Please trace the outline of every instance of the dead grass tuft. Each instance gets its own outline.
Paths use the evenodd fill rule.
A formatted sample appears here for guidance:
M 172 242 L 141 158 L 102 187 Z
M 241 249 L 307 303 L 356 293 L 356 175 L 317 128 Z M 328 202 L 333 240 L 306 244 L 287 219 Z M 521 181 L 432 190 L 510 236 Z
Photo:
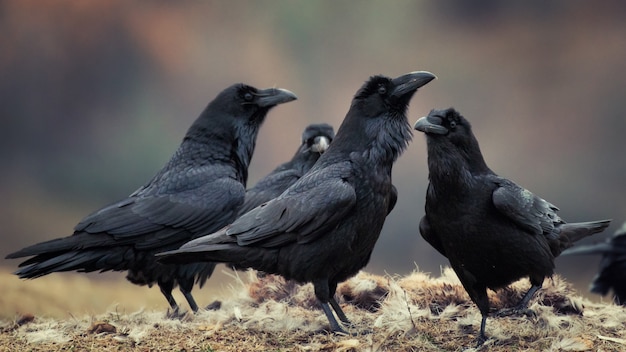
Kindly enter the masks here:
M 300 306 L 309 309 L 317 307 L 312 284 L 300 285 L 293 281 L 287 280 L 280 276 L 267 274 L 260 277 L 251 278 L 248 288 L 249 296 L 258 304 L 269 301 L 273 301 L 285 303 L 291 306 Z
M 94 323 L 93 323 L 89 329 L 88 328 L 88 333 L 94 334 L 105 333 L 110 333 L 112 334 L 117 332 L 117 328 L 113 325 L 106 322 L 99 321 Z
M 379 310 L 382 302 L 388 294 L 390 289 L 390 278 L 375 275 L 364 272 L 360 272 L 354 277 L 338 285 L 337 294 L 340 302 L 349 304 L 361 309 L 371 312 L 375 312 Z

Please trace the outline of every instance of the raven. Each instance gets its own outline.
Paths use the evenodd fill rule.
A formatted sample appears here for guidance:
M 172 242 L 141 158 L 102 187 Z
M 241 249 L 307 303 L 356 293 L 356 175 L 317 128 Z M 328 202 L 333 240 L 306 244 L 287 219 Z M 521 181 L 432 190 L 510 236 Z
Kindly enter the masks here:
M 36 244 L 10 254 L 5 258 L 33 257 L 23 262 L 15 273 L 21 278 L 35 278 L 55 272 L 75 270 L 81 272 L 128 271 L 127 279 L 134 284 L 151 286 L 156 282 L 172 309 L 174 316 L 179 315 L 179 307 L 171 293 L 177 283 L 194 313 L 198 307 L 191 293 L 195 280 L 201 287 L 214 271 L 215 263 L 193 263 L 182 265 L 165 265 L 156 261 L 155 253 L 178 248 L 189 240 L 212 233 L 233 221 L 236 217 L 238 208 L 243 204 L 249 164 L 252 157 L 259 129 L 270 109 L 277 105 L 295 100 L 296 96 L 290 91 L 274 88 L 260 90 L 245 84 L 235 84 L 219 93 L 189 128 L 181 144 L 169 161 L 150 181 L 122 200 L 107 206 L 87 216 L 75 226 L 73 235 Z
M 411 98 L 417 89 L 435 78 L 431 73 L 420 71 L 406 74 L 393 79 L 380 75 L 371 77 L 358 91 L 353 99 L 349 110 L 329 148 L 306 174 L 280 195 L 243 215 L 230 225 L 214 234 L 191 241 L 177 250 L 160 254 L 166 263 L 184 263 L 200 261 L 225 262 L 240 268 L 253 268 L 267 273 L 276 274 L 301 283 L 312 282 L 315 294 L 330 324 L 331 332 L 346 333 L 334 317 L 331 307 L 343 323 L 351 324 L 334 297 L 337 284 L 351 277 L 367 264 L 388 213 L 395 203 L 397 193 L 391 182 L 392 166 L 411 140 L 412 133 L 405 114 Z
M 589 291 L 602 295 L 606 295 L 612 289 L 614 295 L 613 299 L 616 304 L 626 305 L 626 222 L 613 235 L 612 237 L 605 242 L 591 245 L 583 245 L 571 248 L 563 252 L 562 255 L 602 254 L 599 272 L 594 278 Z
M 257 182 L 255 186 L 247 190 L 243 206 L 239 210 L 239 214 L 241 215 L 258 206 L 278 196 L 285 190 L 303 176 L 315 163 L 326 150 L 334 137 L 334 132 L 333 127 L 327 124 L 311 124 L 305 128 L 302 134 L 302 142 L 295 154 L 290 161 L 284 163 L 275 168 L 272 172 Z
M 609 225 L 610 220 L 581 223 L 566 223 L 557 214 L 557 207 L 511 181 L 494 173 L 486 164 L 469 122 L 455 110 L 451 108 L 444 110 L 434 110 L 417 121 L 414 128 L 426 134 L 429 178 L 424 214 L 419 225 L 420 233 L 425 240 L 447 258 L 473 302 L 477 305 L 482 315 L 478 346 L 486 340 L 485 331 L 486 319 L 489 312 L 489 303 L 486 289 L 499 289 L 525 276 L 530 278 L 531 287 L 515 308 L 502 311 L 501 315 L 524 312 L 534 293 L 542 286 L 544 278 L 553 275 L 555 257 L 579 239 L 602 231 Z

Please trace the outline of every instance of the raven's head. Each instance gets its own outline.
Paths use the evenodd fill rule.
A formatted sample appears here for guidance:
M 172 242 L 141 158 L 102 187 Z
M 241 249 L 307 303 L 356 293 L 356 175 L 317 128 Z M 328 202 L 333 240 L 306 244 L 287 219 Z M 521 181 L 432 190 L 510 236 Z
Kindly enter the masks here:
M 436 169 L 441 169 L 446 165 L 457 169 L 462 167 L 474 171 L 483 171 L 488 170 L 480 150 L 479 144 L 474 135 L 470 124 L 459 112 L 452 108 L 441 110 L 432 109 L 427 116 L 421 118 L 415 123 L 414 128 L 426 134 L 428 146 L 429 166 L 431 173 Z M 447 170 L 442 173 L 451 172 L 451 170 Z M 440 162 L 445 159 L 447 162 Z
M 327 124 L 312 124 L 306 127 L 302 135 L 302 144 L 303 148 L 302 151 L 305 152 L 309 151 L 317 153 L 322 153 L 326 151 L 333 139 L 335 135 L 333 127 Z
M 250 123 L 259 123 L 263 121 L 267 112 L 274 106 L 292 101 L 297 99 L 295 94 L 285 89 L 276 88 L 260 89 L 244 84 L 236 84 L 221 92 L 213 102 L 217 102 L 219 107 L 224 109 L 226 113 L 230 114 L 231 116 L 246 120 Z
M 337 133 L 330 150 L 336 150 L 347 153 L 354 152 L 358 153 L 365 152 L 364 157 L 385 160 L 385 165 L 396 160 L 400 153 L 405 149 L 412 137 L 411 129 L 406 116 L 406 112 L 410 99 L 419 88 L 436 78 L 433 74 L 425 71 L 416 71 L 394 78 L 378 75 L 369 78 L 357 92 L 352 102 L 349 110 Z
M 470 141 L 465 140 L 472 135 L 471 126 L 470 124 L 459 112 L 452 108 L 441 110 L 432 109 L 427 116 L 420 118 L 415 124 L 413 128 L 424 133 L 429 137 L 436 139 L 438 137 L 444 137 L 455 144 L 460 145 L 466 144 Z
M 369 116 L 377 116 L 385 112 L 392 111 L 399 115 L 404 115 L 411 99 L 417 89 L 425 85 L 437 77 L 431 73 L 424 71 L 415 71 L 392 79 L 381 75 L 371 77 L 361 88 L 357 93 L 353 102 L 355 104 L 362 106 Z
M 221 92 L 211 101 L 192 126 L 189 132 L 199 137 L 203 135 L 220 137 L 221 136 L 228 137 L 233 136 L 232 132 L 232 126 L 238 126 L 244 128 L 247 126 L 258 128 L 263 122 L 268 111 L 274 106 L 292 101 L 298 98 L 293 93 L 287 90 L 278 88 L 259 89 L 242 83 L 232 85 Z
M 234 84 L 221 92 L 209 104 L 189 129 L 185 137 L 185 141 L 197 143 L 206 145 L 211 154 L 222 159 L 230 159 L 235 165 L 244 184 L 247 178 L 247 168 L 252 157 L 258 132 L 269 110 L 274 106 L 295 100 L 296 96 L 288 90 L 277 88 L 260 89 L 244 84 Z

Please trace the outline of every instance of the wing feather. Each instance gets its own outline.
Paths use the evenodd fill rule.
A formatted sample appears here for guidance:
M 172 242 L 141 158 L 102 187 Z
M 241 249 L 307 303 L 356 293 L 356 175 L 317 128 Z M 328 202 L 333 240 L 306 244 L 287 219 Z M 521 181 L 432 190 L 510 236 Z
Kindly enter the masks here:
M 531 192 L 506 179 L 498 177 L 497 182 L 498 186 L 492 194 L 492 201 L 497 210 L 509 218 L 519 226 L 524 229 L 536 235 L 543 234 L 550 236 L 556 234 L 555 225 L 563 222 L 556 213 L 559 209 L 556 206 L 535 195 Z
M 159 248 L 178 242 L 183 243 L 188 240 L 215 232 L 233 219 L 237 209 L 243 201 L 245 190 L 241 183 L 231 178 L 227 177 L 203 184 L 198 187 L 174 194 L 136 194 L 124 200 L 106 207 L 86 217 L 75 228 L 75 234 L 82 233 L 87 233 L 95 235 L 108 234 L 118 241 L 132 239 L 135 246 L 142 249 Z
M 290 188 L 278 197 L 248 212 L 235 221 L 228 230 L 228 234 L 236 237 L 239 245 L 276 246 L 291 242 L 307 243 L 315 240 L 332 228 L 336 226 L 338 221 L 352 211 L 356 201 L 356 192 L 350 183 L 345 180 L 349 177 L 350 169 L 348 165 L 342 164 L 333 167 L 324 168 L 324 172 L 312 172 L 307 174 Z

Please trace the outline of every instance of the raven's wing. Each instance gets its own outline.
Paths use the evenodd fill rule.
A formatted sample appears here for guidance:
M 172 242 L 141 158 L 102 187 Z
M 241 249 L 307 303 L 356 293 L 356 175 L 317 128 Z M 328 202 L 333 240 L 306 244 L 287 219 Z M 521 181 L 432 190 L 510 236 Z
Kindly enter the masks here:
M 279 246 L 290 242 L 307 243 L 312 242 L 336 226 L 338 221 L 352 211 L 356 201 L 356 193 L 352 185 L 347 181 L 351 176 L 351 169 L 348 161 L 308 173 L 280 196 L 254 209 L 237 219 L 230 227 L 227 232 L 230 236 L 235 236 L 239 245 L 245 246 L 249 245 L 267 247 Z
M 302 173 L 293 169 L 289 169 L 271 173 L 258 182 L 254 187 L 246 191 L 245 201 L 243 205 L 239 210 L 239 214 L 243 214 L 264 203 L 278 196 L 301 177 Z
M 193 238 L 212 233 L 227 224 L 235 216 L 237 208 L 242 204 L 245 191 L 243 185 L 234 179 L 227 177 L 203 183 L 172 192 L 136 192 L 128 198 L 119 202 L 106 207 L 84 218 L 75 228 L 75 233 L 87 233 L 96 234 L 105 233 L 111 236 L 117 241 L 130 241 L 138 247 L 145 249 L 162 247 L 172 243 L 179 242 L 183 243 Z
M 504 178 L 493 176 L 493 180 L 497 184 L 497 188 L 492 192 L 492 200 L 495 207 L 499 212 L 506 216 L 523 229 L 536 235 L 543 234 L 548 236 L 555 235 L 555 225 L 563 222 L 556 213 L 559 209 L 554 205 L 535 195 L 531 192 Z

